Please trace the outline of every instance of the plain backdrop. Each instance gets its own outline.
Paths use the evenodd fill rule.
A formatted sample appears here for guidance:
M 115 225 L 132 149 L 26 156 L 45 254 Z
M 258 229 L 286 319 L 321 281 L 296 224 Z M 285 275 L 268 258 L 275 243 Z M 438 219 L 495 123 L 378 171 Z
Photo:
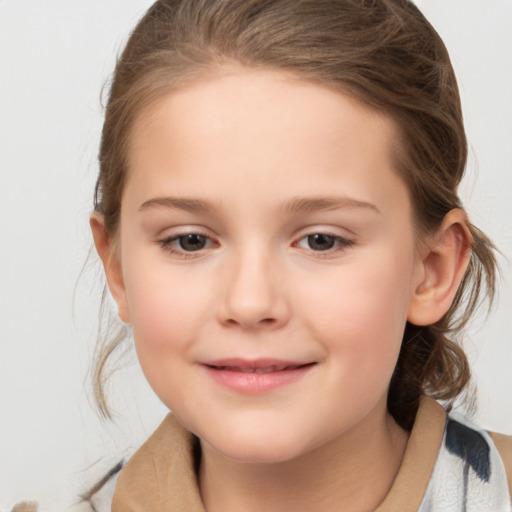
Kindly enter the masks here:
M 96 259 L 87 257 L 91 244 L 88 222 L 97 167 L 96 158 L 102 119 L 100 92 L 130 29 L 151 2 L 147 0 L 0 0 L 0 366 L 0 511 L 8 511 L 17 500 L 38 499 L 41 511 L 78 510 L 77 497 L 100 474 L 141 443 L 166 412 L 145 384 L 135 363 L 130 363 L 112 380 L 111 395 L 116 411 L 115 422 L 102 423 L 93 407 L 88 376 L 94 343 L 101 280 Z M 498 305 L 487 319 L 483 314 L 472 324 L 466 343 L 478 386 L 480 408 L 476 418 L 483 426 L 512 434 L 512 267 L 512 226 L 512 0 L 423 0 L 417 2 L 445 40 L 459 78 L 471 154 L 467 178 L 461 191 L 471 220 L 489 234 L 501 250 L 503 275 Z

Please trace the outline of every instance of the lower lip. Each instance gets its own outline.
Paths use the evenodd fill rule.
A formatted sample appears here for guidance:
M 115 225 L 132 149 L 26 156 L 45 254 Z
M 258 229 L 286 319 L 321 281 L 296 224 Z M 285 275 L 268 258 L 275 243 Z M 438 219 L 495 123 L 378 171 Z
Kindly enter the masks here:
M 235 391 L 247 394 L 259 394 L 268 392 L 299 380 L 313 368 L 314 364 L 311 364 L 290 369 L 266 373 L 249 373 L 219 369 L 208 366 L 204 366 L 211 378 L 223 386 Z

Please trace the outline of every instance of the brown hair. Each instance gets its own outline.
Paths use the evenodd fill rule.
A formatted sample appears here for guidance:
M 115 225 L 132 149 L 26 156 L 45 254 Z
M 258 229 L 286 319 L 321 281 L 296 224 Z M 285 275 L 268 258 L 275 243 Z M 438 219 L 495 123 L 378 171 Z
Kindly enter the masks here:
M 116 66 L 107 106 L 99 159 L 100 171 L 95 194 L 95 210 L 103 214 L 109 235 L 115 236 L 118 228 L 121 198 L 126 177 L 126 151 L 134 119 L 152 100 L 198 76 L 214 72 L 225 64 L 235 63 L 242 66 L 286 71 L 304 79 L 325 85 L 349 95 L 388 115 L 395 121 L 400 133 L 396 154 L 396 169 L 410 190 L 418 233 L 434 233 L 448 212 L 462 206 L 456 191 L 466 167 L 467 147 L 457 84 L 447 51 L 439 36 L 413 3 L 407 0 L 160 0 L 153 5 L 135 28 Z M 407 323 L 399 359 L 390 386 L 388 408 L 397 422 L 405 428 L 412 426 L 419 399 L 424 394 L 451 402 L 467 387 L 470 377 L 467 359 L 461 348 L 453 341 L 485 295 L 492 299 L 494 293 L 496 262 L 492 244 L 475 226 L 469 225 L 473 239 L 471 260 L 455 300 L 446 315 L 434 325 L 421 328 Z M 108 358 L 120 345 L 123 336 L 113 336 L 110 342 L 99 345 L 95 375 L 98 402 L 102 411 L 108 414 L 102 386 Z

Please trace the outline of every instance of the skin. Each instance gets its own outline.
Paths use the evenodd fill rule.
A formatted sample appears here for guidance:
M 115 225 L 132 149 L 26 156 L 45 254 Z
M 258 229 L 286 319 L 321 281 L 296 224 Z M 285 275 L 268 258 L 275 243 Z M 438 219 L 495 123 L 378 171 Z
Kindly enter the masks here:
M 90 223 L 122 321 L 131 324 L 140 365 L 154 391 L 188 429 L 200 437 L 203 455 L 198 481 L 208 511 L 263 510 L 340 510 L 374 510 L 388 492 L 402 460 L 408 436 L 387 413 L 386 399 L 407 319 L 420 325 L 435 322 L 447 311 L 466 266 L 468 233 L 463 211 L 451 211 L 437 234 L 418 244 L 408 190 L 393 169 L 392 147 L 398 137 L 391 119 L 338 92 L 280 73 L 239 69 L 207 78 L 164 96 L 141 113 L 134 124 L 129 153 L 129 173 L 122 200 L 120 231 L 113 240 L 104 229 L 102 216 L 94 214 Z M 268 391 L 250 394 L 229 389 L 214 380 L 203 362 L 234 357 L 247 359 L 272 358 L 312 364 L 300 379 Z M 182 245 L 186 234 L 199 234 L 205 246 L 196 251 Z M 322 246 L 312 244 L 314 234 L 327 235 Z

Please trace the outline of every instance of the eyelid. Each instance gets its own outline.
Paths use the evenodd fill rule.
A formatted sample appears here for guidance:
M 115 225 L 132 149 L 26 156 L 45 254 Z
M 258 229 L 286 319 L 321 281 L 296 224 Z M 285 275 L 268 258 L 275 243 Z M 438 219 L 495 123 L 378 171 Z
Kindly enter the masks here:
M 205 229 L 198 226 L 180 226 L 179 228 L 175 228 L 169 233 L 163 236 L 159 236 L 156 242 L 161 248 L 163 250 L 182 259 L 198 258 L 204 256 L 205 252 L 209 251 L 212 247 L 218 247 L 219 244 L 211 234 L 206 233 Z M 173 244 L 182 237 L 188 236 L 189 235 L 198 235 L 207 239 L 209 243 L 206 247 L 193 251 L 186 251 Z
M 317 226 L 311 226 L 306 229 L 300 231 L 302 232 L 296 236 L 292 245 L 300 250 L 304 251 L 316 258 L 329 257 L 335 256 L 347 250 L 355 244 L 354 235 L 346 236 L 337 232 L 337 230 L 331 227 Z M 337 244 L 333 247 L 325 250 L 316 250 L 306 247 L 300 247 L 299 243 L 309 237 L 316 235 L 324 235 L 333 238 Z
M 348 238 L 337 235 L 333 235 L 328 233 L 320 232 L 316 233 L 312 233 L 299 238 L 295 244 L 296 245 L 301 241 L 315 235 L 324 235 L 334 239 L 337 242 L 343 246 L 347 246 L 353 244 L 353 240 L 348 239 Z M 324 251 L 313 251 L 316 252 L 328 252 L 328 250 Z
M 293 237 L 295 241 L 305 238 L 305 237 L 317 234 L 322 234 L 334 237 L 352 241 L 354 240 L 356 236 L 354 232 L 344 227 L 334 225 L 322 224 L 312 224 L 303 227 L 295 231 Z
M 212 236 L 211 231 L 199 226 L 190 225 L 177 227 L 162 231 L 167 233 L 157 238 L 156 243 L 165 251 L 182 259 L 198 258 L 204 256 L 207 251 L 220 246 L 216 236 Z M 354 245 L 355 241 L 352 233 L 348 236 L 339 233 L 339 228 L 323 226 L 310 226 L 302 229 L 294 238 L 292 246 L 302 251 L 305 251 L 317 258 L 333 256 L 346 250 Z M 336 243 L 334 247 L 323 250 L 316 250 L 312 248 L 300 247 L 299 243 L 303 240 L 315 235 L 325 235 L 334 239 Z M 198 235 L 207 239 L 207 246 L 193 251 L 189 251 L 179 248 L 174 242 L 188 235 Z

